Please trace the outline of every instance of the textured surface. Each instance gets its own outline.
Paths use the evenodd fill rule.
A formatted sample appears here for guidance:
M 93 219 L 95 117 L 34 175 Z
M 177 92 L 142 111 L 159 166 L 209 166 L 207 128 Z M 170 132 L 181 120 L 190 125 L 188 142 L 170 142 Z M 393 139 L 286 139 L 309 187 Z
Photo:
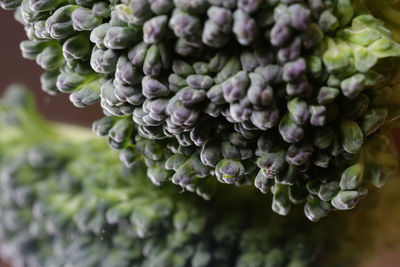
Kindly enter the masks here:
M 50 94 L 69 93 L 71 102 L 79 108 L 100 102 L 106 117 L 94 124 L 93 129 L 98 135 L 108 135 L 111 148 L 121 149 L 120 158 L 129 167 L 136 150 L 146 158 L 148 176 L 155 185 L 172 182 L 207 199 L 212 197 L 218 184 L 253 185 L 263 193 L 273 193 L 272 210 L 281 215 L 287 215 L 295 204 L 303 204 L 305 216 L 315 222 L 333 210 L 350 210 L 367 195 L 369 183 L 382 188 L 386 178 L 396 167 L 388 130 L 399 117 L 399 94 L 396 59 L 400 54 L 400 46 L 385 25 L 371 14 L 362 1 L 339 0 L 295 1 L 200 1 L 190 2 L 176 0 L 109 2 L 77 1 L 73 3 L 24 0 L 1 0 L 3 8 L 17 8 L 16 19 L 24 25 L 29 40 L 21 42 L 22 57 L 34 60 L 46 71 L 40 78 L 42 89 Z M 375 160 L 371 154 L 380 154 L 380 160 Z
M 51 114 L 51 116 L 54 116 L 54 114 Z M 386 265 L 389 266 L 391 265 Z
M 0 105 L 0 131 L 7 134 L 0 137 L 1 147 L 13 146 L 3 158 L 0 153 L 0 200 L 0 233 L 7 241 L 0 251 L 12 259 L 16 265 L 26 261 L 31 266 L 56 266 L 68 263 L 74 266 L 90 267 L 95 266 L 187 266 L 212 266 L 261 267 L 265 263 L 275 266 L 311 266 L 356 266 L 362 260 L 377 257 L 398 241 L 395 234 L 400 220 L 398 195 L 399 179 L 391 179 L 383 190 L 384 198 L 374 192 L 351 214 L 335 214 L 317 224 L 312 224 L 294 214 L 286 218 L 258 212 L 262 203 L 251 198 L 252 191 L 234 190 L 230 187 L 221 195 L 211 202 L 205 202 L 189 194 L 176 195 L 176 188 L 168 186 L 161 190 L 152 191 L 138 160 L 133 170 L 120 172 L 121 167 L 113 152 L 87 131 L 68 126 L 50 125 L 40 120 L 33 109 L 21 110 L 21 103 L 28 103 L 14 86 L 6 103 Z M 40 132 L 34 131 L 34 125 L 41 125 Z M 241 202 L 231 205 L 240 196 Z M 52 147 L 44 145 L 51 140 Z M 31 138 L 25 139 L 27 133 Z

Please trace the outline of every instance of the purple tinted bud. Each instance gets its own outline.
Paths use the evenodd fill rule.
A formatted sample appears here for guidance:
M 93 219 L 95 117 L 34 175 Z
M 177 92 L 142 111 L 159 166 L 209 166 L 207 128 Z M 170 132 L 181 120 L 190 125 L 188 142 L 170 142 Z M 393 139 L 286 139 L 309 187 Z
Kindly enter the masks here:
M 151 5 L 151 10 L 156 14 L 165 14 L 169 12 L 174 6 L 172 0 L 148 0 L 148 1 Z
M 203 44 L 200 39 L 195 39 L 195 38 L 199 38 L 198 37 L 193 35 L 194 38 L 192 38 L 196 40 L 189 40 L 184 38 L 180 38 L 176 41 L 175 46 L 174 48 L 176 53 L 183 56 L 190 56 L 194 55 L 195 56 L 199 56 L 202 48 Z
M 300 38 L 296 38 L 292 43 L 287 46 L 280 49 L 279 48 L 278 54 L 278 58 L 279 62 L 284 63 L 288 62 L 289 61 L 293 61 L 297 59 L 301 54 L 301 40 Z
M 304 74 L 301 78 L 294 82 L 290 83 L 288 83 L 286 89 L 286 93 L 291 96 L 308 95 L 311 91 L 312 88 L 311 87 L 305 75 Z
M 183 88 L 187 86 L 187 84 L 186 79 L 185 79 L 180 76 L 175 74 L 171 74 L 168 78 L 169 88 L 171 91 L 176 92 L 181 88 Z
M 230 184 L 234 183 L 238 181 L 244 176 L 245 172 L 245 170 L 243 166 L 239 161 L 228 159 L 223 159 L 217 164 L 215 173 L 216 173 L 217 178 L 222 182 Z
M 298 142 L 303 138 L 304 134 L 304 130 L 293 121 L 287 113 L 281 120 L 279 124 L 279 131 L 281 135 L 285 142 L 289 143 L 293 143 Z
M 142 66 L 144 62 L 145 58 L 149 45 L 143 42 L 141 42 L 131 49 L 128 53 L 128 57 L 131 63 L 136 66 Z
M 261 75 L 266 83 L 271 84 L 276 83 L 280 83 L 282 80 L 282 70 L 281 66 L 272 64 L 264 67 L 257 67 L 255 71 L 257 73 Z
M 155 79 L 151 78 L 147 76 L 142 79 L 142 85 L 143 95 L 147 97 L 148 98 L 153 98 L 163 96 L 167 96 L 170 92 L 168 88 L 163 84 Z
M 239 43 L 243 45 L 248 45 L 252 43 L 256 37 L 258 33 L 258 27 L 256 21 L 241 10 L 237 10 L 234 14 L 234 21 L 232 31 L 234 32 Z
M 228 9 L 223 8 L 214 6 L 213 6 L 208 9 L 207 13 L 209 20 L 213 22 L 219 28 L 221 32 L 228 33 L 229 33 L 231 29 L 232 19 L 232 12 Z
M 292 82 L 296 80 L 302 76 L 305 73 L 306 69 L 306 61 L 303 59 L 305 58 L 300 58 L 295 61 L 289 62 L 284 65 L 283 70 L 283 80 L 287 82 Z
M 250 14 L 251 13 L 256 12 L 259 8 L 263 1 L 264 0 L 239 0 L 238 3 L 238 7 L 245 12 Z
M 142 89 L 139 87 L 141 86 L 135 87 L 126 86 L 118 84 L 114 79 L 115 93 L 114 91 L 116 98 L 123 102 L 127 102 L 133 105 L 140 105 L 145 99 L 145 98 L 142 94 Z
M 162 120 L 165 116 L 165 114 L 167 103 L 168 105 L 168 101 L 167 99 L 157 98 L 158 99 L 151 100 L 147 99 L 143 104 L 143 110 L 146 112 L 150 113 L 152 115 L 149 117 L 155 117 L 155 115 L 157 115 L 161 117 Z M 155 120 L 160 120 L 160 118 L 152 118 Z
M 176 95 L 183 104 L 184 106 L 189 107 L 190 107 L 197 104 L 201 102 L 206 98 L 206 94 L 204 90 L 199 90 L 188 87 L 187 88 L 181 89 Z
M 225 141 L 221 143 L 221 148 L 222 156 L 225 158 L 233 159 L 239 157 L 239 152 L 236 146 L 235 146 L 228 141 Z
M 289 9 L 291 20 L 291 24 L 294 29 L 301 31 L 303 31 L 307 29 L 310 23 L 310 19 L 311 11 L 300 4 L 294 4 L 289 7 Z
M 246 122 L 242 122 L 244 123 L 240 123 L 234 124 L 234 128 L 236 132 L 240 133 L 243 137 L 249 140 L 256 138 L 257 138 L 258 134 L 256 130 L 255 132 L 254 126 Z M 250 125 L 251 127 L 248 126 Z
M 148 44 L 152 44 L 160 41 L 161 40 L 166 29 L 168 17 L 166 15 L 162 15 L 162 16 L 155 17 L 145 22 L 143 26 L 143 41 Z
M 312 11 L 314 16 L 315 16 L 319 15 L 320 11 L 321 13 L 324 8 L 324 5 L 323 0 L 308 0 L 308 2 L 309 6 Z
M 273 105 L 269 105 L 268 107 L 260 111 L 258 111 L 254 110 L 251 115 L 250 119 L 253 124 L 259 129 L 264 131 L 273 127 L 279 122 L 279 110 Z
M 356 98 L 364 88 L 365 80 L 366 80 L 364 75 L 362 74 L 356 74 L 346 79 L 341 82 L 341 88 L 342 92 L 347 98 L 352 99 Z
M 132 64 L 131 64 L 126 56 L 120 56 L 119 61 L 118 59 L 116 70 L 115 77 L 117 81 L 121 84 L 136 85 L 140 84 L 142 79 L 143 75 L 140 71 L 136 70 Z
M 267 178 L 273 179 L 282 171 L 287 168 L 287 163 L 285 159 L 286 154 L 284 150 L 276 150 L 278 151 L 270 152 L 266 153 L 259 157 L 257 161 L 257 166 L 262 169 L 263 173 L 263 175 Z
M 291 38 L 292 37 L 291 30 L 290 26 L 288 24 L 282 23 L 277 22 L 273 27 L 270 34 L 270 40 L 272 45 L 277 46 L 282 46 L 286 44 Z
M 178 9 L 175 9 L 169 21 L 169 27 L 174 31 L 175 35 L 179 37 L 192 38 L 195 36 L 197 36 L 201 28 L 201 24 L 200 19 L 196 17 L 189 14 Z
M 317 98 L 318 103 L 324 105 L 331 103 L 338 97 L 340 93 L 339 89 L 334 88 L 330 87 L 321 87 L 318 93 Z
M 257 149 L 255 153 L 257 156 L 261 156 L 263 154 L 267 152 L 271 152 L 274 147 L 276 147 L 276 146 L 278 142 L 276 141 L 277 135 L 270 133 L 272 132 L 266 132 L 268 133 L 264 133 L 258 138 L 257 143 Z
M 207 165 L 208 166 L 215 166 L 221 158 L 222 157 L 221 152 L 220 145 L 216 143 L 213 139 L 208 139 L 203 145 L 200 154 L 200 158 L 203 164 Z
M 254 70 L 259 65 L 257 59 L 255 55 L 252 51 L 248 50 L 245 50 L 241 52 L 240 56 L 240 60 L 243 71 L 244 70 L 248 72 L 250 72 Z
M 180 127 L 185 128 L 190 127 L 194 125 L 198 119 L 199 115 L 199 111 L 190 109 L 188 108 L 183 105 L 182 101 L 179 100 L 180 96 L 181 95 L 177 95 L 170 99 L 170 100 L 167 106 L 167 114 L 170 115 L 170 124 L 179 126 Z M 167 122 L 168 124 L 168 119 Z
M 92 53 L 90 61 L 90 64 L 94 71 L 98 73 L 109 74 L 114 72 L 115 70 L 118 58 L 118 54 L 115 50 L 109 49 L 105 50 L 99 49 L 96 47 L 94 47 Z
M 222 84 L 222 89 L 225 100 L 229 103 L 240 100 L 241 99 L 246 95 L 246 90 L 249 83 L 249 79 L 247 74 L 245 71 L 241 71 L 236 74 L 227 80 Z
M 273 98 L 273 89 L 266 83 L 261 75 L 257 73 L 250 73 L 249 75 L 251 82 L 249 89 L 248 87 L 247 96 L 248 98 L 251 103 L 258 106 L 265 106 L 269 104 Z
M 287 107 L 290 115 L 290 117 L 295 123 L 299 125 L 303 125 L 307 123 L 310 117 L 310 113 L 308 110 L 308 106 L 306 102 L 306 101 L 296 97 L 287 103 Z
M 109 29 L 108 30 L 105 36 L 103 41 L 105 46 L 108 48 L 116 50 L 119 49 L 124 49 L 129 47 L 134 43 L 139 40 L 140 36 L 139 34 L 139 30 L 133 29 L 132 29 L 125 27 L 114 26 Z
M 311 115 L 310 122 L 313 126 L 321 126 L 325 125 L 327 118 L 327 110 L 325 106 L 310 106 L 310 111 Z
M 147 0 L 136 0 L 134 1 L 129 1 L 130 6 L 132 14 L 139 19 L 142 20 L 152 15 L 151 14 L 150 6 Z
M 313 152 L 313 146 L 307 143 L 301 143 L 297 144 L 293 144 L 289 147 L 286 155 L 286 159 L 289 164 L 296 165 L 301 165 L 307 162 Z
M 196 74 L 202 75 L 206 75 L 208 74 L 210 70 L 209 69 L 209 65 L 208 63 L 199 61 L 199 62 L 194 63 L 193 65 L 194 71 L 195 69 Z
M 290 25 L 290 14 L 288 8 L 288 6 L 283 4 L 280 4 L 276 6 L 273 11 L 273 15 L 274 21 L 276 21 L 278 23 Z
M 271 190 L 271 186 L 274 184 L 274 180 L 269 178 L 265 177 L 262 171 L 263 170 L 260 170 L 257 175 L 254 181 L 254 183 L 255 187 L 259 189 L 263 194 L 267 193 Z
M 107 3 L 103 2 L 96 2 L 98 3 L 94 3 L 92 9 L 93 15 L 100 17 L 108 17 L 110 15 L 111 11 Z
M 172 63 L 172 69 L 175 74 L 185 77 L 191 74 L 194 74 L 195 72 L 192 66 L 184 61 L 178 60 L 174 60 Z
M 229 40 L 229 35 L 223 33 L 217 25 L 210 20 L 209 20 L 205 23 L 202 35 L 202 42 L 209 46 L 218 48 L 224 46 Z
M 229 135 L 229 141 L 234 145 L 241 148 L 245 148 L 247 147 L 249 142 L 240 134 L 236 132 L 234 132 Z
M 212 103 L 217 104 L 224 104 L 225 102 L 224 96 L 223 94 L 222 85 L 220 84 L 216 85 L 215 85 L 212 87 L 210 89 L 207 93 L 208 100 L 209 99 L 210 99 Z
M 252 112 L 251 104 L 246 97 L 238 103 L 231 104 L 230 107 L 229 111 L 231 116 L 233 120 L 237 122 L 241 122 L 245 121 L 249 119 Z
M 186 79 L 187 84 L 191 87 L 196 88 L 203 89 L 207 89 L 211 87 L 213 85 L 214 81 L 210 76 L 206 75 L 201 75 L 196 74 L 192 75 L 189 75 Z
M 154 126 L 158 126 L 162 124 L 162 119 L 160 120 L 156 119 L 158 120 L 153 119 L 150 115 L 151 114 L 147 114 L 143 116 L 142 119 L 144 123 L 143 127 L 144 126 L 149 126 L 147 127 Z M 147 133 L 147 130 L 145 127 L 146 131 Z

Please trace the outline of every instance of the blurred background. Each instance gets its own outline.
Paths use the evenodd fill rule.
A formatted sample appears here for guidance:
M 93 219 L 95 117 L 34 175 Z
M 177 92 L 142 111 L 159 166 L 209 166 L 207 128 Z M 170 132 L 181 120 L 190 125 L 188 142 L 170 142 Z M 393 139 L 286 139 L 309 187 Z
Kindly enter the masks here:
M 35 61 L 23 59 L 19 47 L 19 43 L 26 38 L 23 26 L 14 20 L 12 11 L 6 11 L 0 8 L 0 36 L 2 36 L 0 46 L 0 96 L 8 84 L 19 82 L 27 85 L 34 93 L 39 110 L 48 118 L 52 120 L 77 124 L 90 127 L 92 121 L 101 117 L 102 113 L 99 105 L 95 105 L 84 109 L 80 109 L 73 106 L 70 102 L 67 95 L 50 96 L 40 90 L 40 76 L 43 71 L 36 63 Z M 0 260 L 0 267 L 7 267 L 9 266 Z
M 95 105 L 82 109 L 76 108 L 69 101 L 68 96 L 62 94 L 55 96 L 50 96 L 40 90 L 40 76 L 44 71 L 37 65 L 35 61 L 23 59 L 19 47 L 19 43 L 23 40 L 27 39 L 22 25 L 14 20 L 12 11 L 6 11 L 0 8 L 0 36 L 2 36 L 0 46 L 0 93 L 11 83 L 19 82 L 24 84 L 34 91 L 39 109 L 47 118 L 64 122 L 69 122 L 82 125 L 89 126 L 90 122 L 101 117 L 102 113 L 99 105 Z
M 39 109 L 48 119 L 76 124 L 89 127 L 92 121 L 102 116 L 100 105 L 95 105 L 82 109 L 77 108 L 70 103 L 67 95 L 50 96 L 40 90 L 40 76 L 43 72 L 41 68 L 37 65 L 35 61 L 23 59 L 19 47 L 21 41 L 26 39 L 23 26 L 14 20 L 12 11 L 7 11 L 0 9 L 0 36 L 3 37 L 0 44 L 0 95 L 7 85 L 17 82 L 25 84 L 34 92 Z M 379 258 L 371 262 L 362 263 L 362 267 L 400 267 L 400 238 L 399 245 L 395 248 L 381 254 Z M 398 148 L 400 149 L 400 130 L 395 133 Z M 8 267 L 8 265 L 0 261 L 0 267 Z

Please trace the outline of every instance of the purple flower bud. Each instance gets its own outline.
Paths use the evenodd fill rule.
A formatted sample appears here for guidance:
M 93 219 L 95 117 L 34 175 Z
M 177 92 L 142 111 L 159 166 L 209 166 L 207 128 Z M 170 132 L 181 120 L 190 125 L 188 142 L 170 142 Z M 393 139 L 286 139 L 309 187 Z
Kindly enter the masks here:
M 325 106 L 310 106 L 310 110 L 311 116 L 310 121 L 311 125 L 316 126 L 321 126 L 325 125 L 327 118 L 327 110 Z
M 291 62 L 286 63 L 283 68 L 283 80 L 287 82 L 292 82 L 296 80 L 302 76 L 305 73 L 306 69 L 306 62 L 304 58 L 300 58 L 296 60 Z
M 211 6 L 208 10 L 207 13 L 209 20 L 213 22 L 220 30 L 220 31 L 224 33 L 228 33 L 231 31 L 232 17 L 232 12 L 228 9 L 223 8 L 215 6 Z
M 158 81 L 147 76 L 142 79 L 142 85 L 143 95 L 147 97 L 148 98 L 153 98 L 163 96 L 167 96 L 170 92 L 168 88 L 165 85 Z
M 294 4 L 289 6 L 289 10 L 291 17 L 291 24 L 294 29 L 301 31 L 303 31 L 307 29 L 310 23 L 310 19 L 311 11 L 304 6 L 300 4 Z
M 231 116 L 233 120 L 237 122 L 241 122 L 245 121 L 249 119 L 252 112 L 252 109 L 251 104 L 248 100 L 247 98 L 243 98 L 240 102 L 231 104 L 230 107 L 229 111 Z
M 284 63 L 288 62 L 289 61 L 293 61 L 297 59 L 301 54 L 301 39 L 299 38 L 297 38 L 287 46 L 280 49 L 279 48 L 278 54 L 278 58 L 279 62 Z
M 190 107 L 197 104 L 201 102 L 206 98 L 206 94 L 204 90 L 199 90 L 188 87 L 187 88 L 181 89 L 176 95 L 183 104 L 184 106 L 189 107 Z
M 284 23 L 281 23 L 277 22 L 273 27 L 270 34 L 270 40 L 272 45 L 277 46 L 283 46 L 287 43 L 288 43 L 292 36 L 292 31 L 289 25 Z
M 290 83 L 287 84 L 286 89 L 286 93 L 291 96 L 298 96 L 302 95 L 306 96 L 310 94 L 312 89 L 305 75 L 304 74 L 301 78 L 294 82 Z
M 289 147 L 286 155 L 286 159 L 289 164 L 296 165 L 301 165 L 307 162 L 313 152 L 313 146 L 307 143 L 302 143 L 298 144 L 293 144 Z
M 269 129 L 275 126 L 279 121 L 279 110 L 275 107 L 272 104 L 265 109 L 258 111 L 254 110 L 251 115 L 250 121 L 259 129 L 264 131 Z
M 222 89 L 225 100 L 229 103 L 242 99 L 246 94 L 246 90 L 249 83 L 249 79 L 247 74 L 245 71 L 241 71 L 236 74 L 227 80 L 222 84 Z
M 251 14 L 249 13 L 253 13 L 257 11 L 261 5 L 263 1 L 261 0 L 238 0 L 238 7 L 245 12 Z
M 242 11 L 238 9 L 238 10 L 235 11 L 234 16 L 234 21 L 232 31 L 234 32 L 239 43 L 243 45 L 250 45 L 255 39 L 258 34 L 259 30 L 256 21 L 252 18 Z

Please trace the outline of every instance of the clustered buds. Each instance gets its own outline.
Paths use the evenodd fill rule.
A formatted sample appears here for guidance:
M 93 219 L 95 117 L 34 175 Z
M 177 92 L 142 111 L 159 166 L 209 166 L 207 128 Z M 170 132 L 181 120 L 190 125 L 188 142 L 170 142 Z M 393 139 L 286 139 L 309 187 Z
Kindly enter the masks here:
M 23 0 L 17 10 L 17 18 L 24 23 L 29 40 L 20 44 L 24 57 L 34 59 L 47 71 L 42 77 L 43 89 L 51 93 L 67 92 L 75 106 L 82 107 L 100 101 L 106 117 L 95 123 L 93 129 L 100 135 L 108 135 L 110 147 L 121 150 L 121 160 L 129 167 L 137 151 L 144 156 L 150 179 L 157 185 L 170 181 L 207 199 L 214 194 L 217 183 L 243 185 L 254 184 L 262 193 L 273 192 L 272 209 L 282 215 L 288 214 L 292 204 L 305 203 L 305 214 L 315 222 L 333 209 L 352 209 L 367 192 L 366 181 L 381 186 L 385 177 L 394 170 L 386 161 L 391 156 L 389 127 L 399 116 L 397 65 L 395 58 L 400 57 L 400 46 L 391 36 L 391 32 L 358 1 L 231 0 L 227 1 L 209 0 L 135 0 L 103 2 L 82 1 L 45 3 Z M 377 151 L 372 140 L 389 139 Z M 3 3 L 4 7 L 17 7 L 19 3 Z
M 191 194 L 177 194 L 174 189 L 154 190 L 146 177 L 144 165 L 138 157 L 130 170 L 123 169 L 114 152 L 103 143 L 90 136 L 87 140 L 77 140 L 70 137 L 77 128 L 65 126 L 48 147 L 49 138 L 53 137 L 58 128 L 44 122 L 51 132 L 36 129 L 38 113 L 33 107 L 32 98 L 27 91 L 18 86 L 10 88 L 0 102 L 0 130 L 5 134 L 0 137 L 0 195 L 0 236 L 2 241 L 0 254 L 15 266 L 116 266 L 120 267 L 139 266 L 196 266 L 200 267 L 223 266 L 258 266 L 262 265 L 285 266 L 310 266 L 320 259 L 319 243 L 331 243 L 331 231 L 326 232 L 326 238 L 314 238 L 298 231 L 299 223 L 295 219 L 296 227 L 287 227 L 273 222 L 269 215 L 261 221 L 254 209 L 247 209 L 245 217 L 241 206 L 248 206 L 252 199 L 242 199 L 240 205 L 225 207 L 225 201 L 236 200 L 234 193 L 226 194 L 223 201 L 212 201 L 212 208 L 208 202 L 200 201 Z M 38 132 L 40 136 L 32 143 L 31 136 Z M 311 233 L 310 228 L 303 228 Z

